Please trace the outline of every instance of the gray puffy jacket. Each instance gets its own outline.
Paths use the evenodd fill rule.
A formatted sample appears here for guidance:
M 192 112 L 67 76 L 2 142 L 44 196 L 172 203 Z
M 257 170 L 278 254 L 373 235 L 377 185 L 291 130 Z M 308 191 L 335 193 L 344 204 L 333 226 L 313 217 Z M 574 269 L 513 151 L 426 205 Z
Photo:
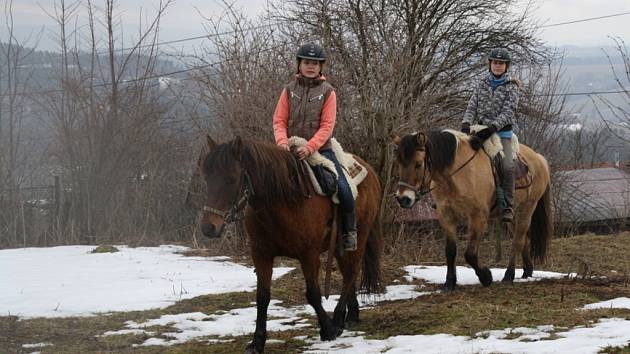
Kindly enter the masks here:
M 492 125 L 499 131 L 507 126 L 515 124 L 515 115 L 519 97 L 520 80 L 511 79 L 508 75 L 504 83 L 495 88 L 494 93 L 488 77 L 482 78 L 475 88 L 472 96 L 469 101 L 462 123 Z

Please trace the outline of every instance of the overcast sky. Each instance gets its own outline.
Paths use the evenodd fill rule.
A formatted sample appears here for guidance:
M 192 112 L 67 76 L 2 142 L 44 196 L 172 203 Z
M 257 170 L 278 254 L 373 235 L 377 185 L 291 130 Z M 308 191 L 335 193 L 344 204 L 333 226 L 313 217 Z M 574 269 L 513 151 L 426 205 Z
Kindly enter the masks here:
M 541 29 L 540 37 L 552 46 L 572 45 L 593 46 L 609 45 L 613 43 L 607 36 L 618 36 L 630 43 L 630 14 L 623 16 Z M 626 12 L 630 12 L 630 0 L 535 0 L 533 5 L 536 9 L 533 13 L 535 18 L 543 25 Z M 188 37 L 204 35 L 203 20 L 198 12 L 207 17 L 217 18 L 225 7 L 217 0 L 176 0 L 168 10 L 162 22 L 161 40 L 171 40 Z M 38 32 L 43 28 L 45 33 L 39 44 L 40 48 L 54 50 L 55 46 L 49 34 L 54 28 L 54 24 L 45 11 L 52 13 L 54 0 L 13 0 L 13 16 L 17 38 L 22 41 L 30 32 Z M 118 0 L 118 8 L 126 33 L 135 31 L 140 17 L 140 8 L 146 15 L 154 14 L 159 0 Z M 267 0 L 236 0 L 236 6 L 242 8 L 248 15 L 255 16 L 263 11 Z M 0 20 L 4 28 L 4 4 L 6 0 L 1 0 L 3 16 Z M 0 38 L 6 39 L 6 29 L 2 28 Z M 95 4 L 100 4 L 102 0 L 93 0 Z M 193 43 L 188 43 L 188 50 Z M 520 6 L 516 11 L 522 11 Z

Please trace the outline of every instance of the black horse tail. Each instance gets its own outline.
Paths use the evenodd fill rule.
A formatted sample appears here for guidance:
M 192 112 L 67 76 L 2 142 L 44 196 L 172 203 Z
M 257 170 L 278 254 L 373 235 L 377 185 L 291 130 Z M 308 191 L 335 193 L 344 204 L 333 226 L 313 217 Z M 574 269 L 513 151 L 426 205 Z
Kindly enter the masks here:
M 360 285 L 360 292 L 369 294 L 381 292 L 380 265 L 380 258 L 382 247 L 381 243 L 380 230 L 381 228 L 379 219 L 377 214 L 376 220 L 369 233 L 365 252 L 363 258 L 363 270 Z
M 549 244 L 550 241 L 554 233 L 554 228 L 551 204 L 551 197 L 550 184 L 548 184 L 545 192 L 539 200 L 532 216 L 529 232 L 530 234 L 530 251 L 532 256 L 535 261 L 540 262 L 544 261 Z

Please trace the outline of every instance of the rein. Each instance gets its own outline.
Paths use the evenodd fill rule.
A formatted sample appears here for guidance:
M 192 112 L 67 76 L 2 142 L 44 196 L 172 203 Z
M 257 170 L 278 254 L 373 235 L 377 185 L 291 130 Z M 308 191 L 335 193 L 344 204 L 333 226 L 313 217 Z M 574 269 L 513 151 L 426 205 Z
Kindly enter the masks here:
M 204 212 L 208 212 L 216 215 L 222 218 L 224 221 L 217 235 L 221 235 L 226 225 L 235 222 L 242 221 L 245 217 L 242 212 L 245 206 L 249 203 L 250 199 L 254 194 L 249 174 L 246 171 L 241 175 L 240 190 L 239 196 L 233 205 L 227 210 L 223 210 L 204 205 L 202 209 Z
M 427 172 L 431 172 L 429 168 L 430 159 L 430 155 L 427 155 L 428 161 L 425 160 L 423 171 L 422 180 L 419 188 L 405 182 L 399 181 L 398 185 L 409 189 L 414 192 L 416 197 L 416 201 L 421 197 L 431 192 L 435 188 L 427 188 L 426 178 Z M 450 178 L 461 170 L 473 160 L 479 151 L 480 150 L 475 150 L 474 154 L 466 161 L 454 171 L 447 176 Z

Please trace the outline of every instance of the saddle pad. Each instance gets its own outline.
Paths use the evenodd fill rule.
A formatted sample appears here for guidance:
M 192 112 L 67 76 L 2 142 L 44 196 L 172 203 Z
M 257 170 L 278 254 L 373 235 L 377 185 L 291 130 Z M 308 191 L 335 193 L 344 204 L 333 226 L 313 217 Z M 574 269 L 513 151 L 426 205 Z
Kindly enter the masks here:
M 485 141 L 483 147 L 487 154 L 492 159 L 499 154 L 503 157 L 503 148 L 501 143 L 500 138 L 495 132 Z M 519 143 L 517 135 L 513 133 L 512 138 L 512 143 L 513 159 L 516 160 L 519 152 Z M 456 130 L 446 129 L 451 133 L 460 138 L 467 139 L 469 138 L 469 135 Z M 477 132 L 486 128 L 486 126 L 482 125 L 472 125 L 471 128 L 471 133 Z
M 494 133 L 484 143 L 484 148 L 488 155 L 492 158 L 498 154 L 503 155 L 503 148 L 498 134 Z M 518 159 L 519 148 L 519 144 L 517 135 L 513 133 L 511 138 L 512 143 L 513 159 L 516 160 Z M 471 132 L 477 132 L 488 127 L 484 125 L 475 125 L 471 127 Z
M 352 154 L 346 153 L 335 138 L 331 138 L 331 143 L 332 149 L 343 168 L 343 172 L 350 186 L 355 201 L 358 195 L 358 190 L 357 186 L 364 180 L 368 173 L 368 170 L 356 160 Z M 326 158 L 318 152 L 315 152 L 306 159 L 307 164 L 313 166 L 318 165 L 322 165 L 334 173 L 338 179 L 338 175 L 334 163 Z M 307 170 L 315 191 L 319 195 L 325 195 L 319 185 L 311 168 L 307 168 Z M 294 136 L 289 139 L 289 147 L 301 147 L 306 145 L 307 141 L 300 137 Z M 338 204 L 339 200 L 337 193 L 331 197 L 334 203 Z

